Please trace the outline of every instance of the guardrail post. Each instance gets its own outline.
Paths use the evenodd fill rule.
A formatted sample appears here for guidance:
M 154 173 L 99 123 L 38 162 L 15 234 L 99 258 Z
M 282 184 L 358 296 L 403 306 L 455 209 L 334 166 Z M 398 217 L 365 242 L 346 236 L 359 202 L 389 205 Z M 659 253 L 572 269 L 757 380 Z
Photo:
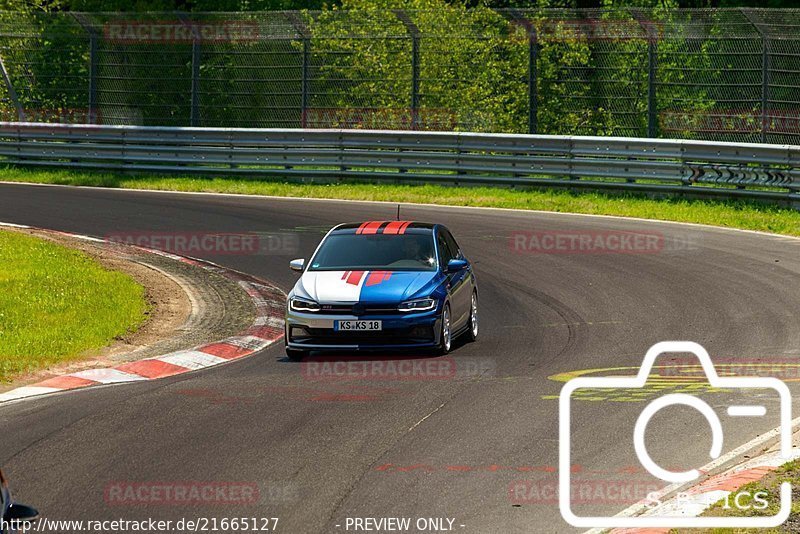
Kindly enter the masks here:
M 411 115 L 411 129 L 416 130 L 420 127 L 419 108 L 420 100 L 419 89 L 420 67 L 419 51 L 420 31 L 404 10 L 400 9 L 394 9 L 393 12 L 398 19 L 403 23 L 411 39 L 411 93 L 410 97 Z

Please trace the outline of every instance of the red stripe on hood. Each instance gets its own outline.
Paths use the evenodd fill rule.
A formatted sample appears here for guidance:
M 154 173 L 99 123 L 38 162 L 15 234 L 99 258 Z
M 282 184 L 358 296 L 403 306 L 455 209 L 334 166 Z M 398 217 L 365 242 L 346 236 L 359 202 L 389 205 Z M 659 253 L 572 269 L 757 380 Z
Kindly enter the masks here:
M 348 271 L 343 274 L 342 279 L 347 281 L 345 282 L 352 285 L 358 285 L 365 272 L 366 271 Z
M 365 285 L 368 286 L 378 285 L 385 281 L 389 280 L 391 276 L 391 272 L 387 271 L 374 271 L 369 273 L 366 280 Z

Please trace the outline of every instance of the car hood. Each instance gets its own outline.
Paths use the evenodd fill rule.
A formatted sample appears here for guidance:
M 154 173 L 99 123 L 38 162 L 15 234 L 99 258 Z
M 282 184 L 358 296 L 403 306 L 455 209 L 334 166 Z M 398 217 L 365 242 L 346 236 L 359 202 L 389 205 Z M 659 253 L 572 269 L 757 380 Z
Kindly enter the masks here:
M 365 303 L 398 303 L 414 296 L 435 279 L 438 273 L 434 271 L 306 271 L 298 282 L 296 289 L 298 294 L 304 293 L 308 297 L 320 303 L 360 302 Z

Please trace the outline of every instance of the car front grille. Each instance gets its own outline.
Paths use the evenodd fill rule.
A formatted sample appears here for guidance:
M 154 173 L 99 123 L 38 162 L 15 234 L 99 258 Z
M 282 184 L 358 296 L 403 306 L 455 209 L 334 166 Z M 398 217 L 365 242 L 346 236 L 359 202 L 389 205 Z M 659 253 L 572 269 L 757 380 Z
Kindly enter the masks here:
M 406 328 L 377 331 L 335 331 L 333 329 L 301 327 L 306 335 L 295 335 L 299 328 L 292 329 L 292 341 L 300 343 L 332 345 L 351 345 L 355 344 L 376 345 L 383 345 L 432 342 L 434 338 L 433 326 L 416 326 Z
M 337 313 L 358 316 L 369 314 L 379 314 L 383 315 L 400 314 L 396 305 L 384 304 L 378 304 L 367 306 L 358 303 L 345 305 L 333 304 L 321 304 L 321 313 Z

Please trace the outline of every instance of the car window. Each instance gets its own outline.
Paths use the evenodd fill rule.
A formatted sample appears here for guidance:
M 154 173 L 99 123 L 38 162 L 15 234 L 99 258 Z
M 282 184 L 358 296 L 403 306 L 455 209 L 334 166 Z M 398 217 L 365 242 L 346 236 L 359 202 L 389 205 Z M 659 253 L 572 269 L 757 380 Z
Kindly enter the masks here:
M 350 233 L 335 233 L 328 236 L 310 263 L 309 271 L 341 270 L 435 270 L 432 233 L 428 231 L 423 233 L 361 235 Z
M 451 233 L 447 229 L 443 229 L 444 237 L 449 249 L 450 249 L 451 253 L 454 258 L 461 258 L 461 252 L 460 248 Z
M 450 259 L 454 258 L 453 254 L 448 245 L 446 239 L 441 231 L 437 233 L 437 243 L 439 258 L 440 265 L 444 268 L 446 267 Z

